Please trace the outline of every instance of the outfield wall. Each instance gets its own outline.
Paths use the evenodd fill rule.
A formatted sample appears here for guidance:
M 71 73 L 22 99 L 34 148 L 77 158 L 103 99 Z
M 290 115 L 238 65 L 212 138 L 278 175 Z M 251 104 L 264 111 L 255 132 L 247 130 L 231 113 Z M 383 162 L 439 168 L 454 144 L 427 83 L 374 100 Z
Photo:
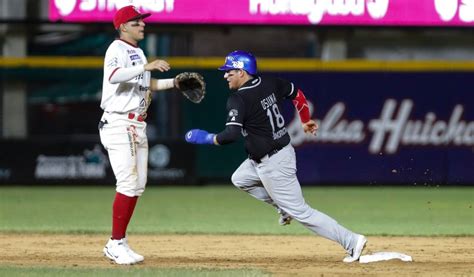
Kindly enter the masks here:
M 105 150 L 97 140 L 83 139 L 73 140 L 63 139 L 37 141 L 11 140 L 2 141 L 0 149 L 2 155 L 0 159 L 0 184 L 33 184 L 37 185 L 52 184 L 76 184 L 81 185 L 94 184 L 98 185 L 115 184 L 115 179 Z M 149 157 L 148 180 L 149 184 L 196 184 L 196 175 L 194 163 L 195 157 L 195 149 L 190 145 L 180 141 L 153 141 L 149 142 Z
M 301 131 L 299 120 L 292 111 L 294 107 L 288 107 L 291 122 L 289 128 L 293 145 L 297 148 L 299 175 L 300 180 L 305 183 L 360 183 L 385 184 L 389 183 L 426 184 L 459 184 L 474 183 L 472 171 L 474 167 L 474 89 L 471 85 L 474 75 L 470 73 L 413 72 L 409 73 L 386 72 L 382 73 L 370 72 L 360 73 L 348 72 L 346 73 L 289 73 L 281 75 L 292 80 L 301 87 L 314 107 L 313 116 L 319 120 L 320 129 L 316 137 L 305 136 Z

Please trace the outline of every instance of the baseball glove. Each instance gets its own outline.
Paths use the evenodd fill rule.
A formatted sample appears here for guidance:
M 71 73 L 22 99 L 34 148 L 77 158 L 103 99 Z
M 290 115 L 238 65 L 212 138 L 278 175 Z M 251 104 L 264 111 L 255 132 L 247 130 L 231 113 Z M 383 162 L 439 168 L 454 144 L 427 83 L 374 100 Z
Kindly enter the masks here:
M 194 103 L 200 103 L 205 96 L 205 92 L 206 84 L 203 76 L 196 72 L 184 72 L 179 74 L 175 78 L 177 87 L 185 97 Z

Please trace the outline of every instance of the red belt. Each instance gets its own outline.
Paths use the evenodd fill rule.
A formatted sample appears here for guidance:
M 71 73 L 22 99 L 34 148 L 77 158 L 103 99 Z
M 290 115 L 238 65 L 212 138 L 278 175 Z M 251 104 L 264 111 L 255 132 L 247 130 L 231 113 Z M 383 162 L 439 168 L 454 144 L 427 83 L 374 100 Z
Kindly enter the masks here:
M 128 118 L 131 120 L 135 119 L 140 122 L 142 122 L 146 119 L 147 115 L 146 113 L 142 114 L 130 113 L 128 113 Z

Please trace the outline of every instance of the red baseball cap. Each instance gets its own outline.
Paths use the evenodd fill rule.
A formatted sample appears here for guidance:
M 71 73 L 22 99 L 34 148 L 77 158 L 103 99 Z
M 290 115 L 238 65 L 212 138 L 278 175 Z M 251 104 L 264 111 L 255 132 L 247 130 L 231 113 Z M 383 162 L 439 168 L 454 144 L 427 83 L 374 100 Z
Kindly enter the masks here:
M 121 24 L 138 19 L 143 19 L 150 16 L 152 14 L 150 13 L 146 13 L 142 14 L 135 6 L 131 5 L 122 8 L 117 11 L 114 17 L 113 22 L 115 29 L 119 28 Z

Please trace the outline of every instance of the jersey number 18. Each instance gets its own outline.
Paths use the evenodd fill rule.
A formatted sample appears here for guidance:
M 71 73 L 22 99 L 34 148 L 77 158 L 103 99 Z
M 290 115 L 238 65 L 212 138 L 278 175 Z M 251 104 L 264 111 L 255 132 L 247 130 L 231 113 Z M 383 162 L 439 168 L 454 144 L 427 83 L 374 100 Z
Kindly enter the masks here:
M 269 119 L 272 129 L 273 133 L 275 133 L 275 122 L 276 120 L 276 125 L 278 129 L 281 129 L 283 127 L 285 123 L 284 118 L 279 111 L 278 105 L 276 104 L 274 104 L 270 107 L 272 108 L 267 109 L 267 115 Z

